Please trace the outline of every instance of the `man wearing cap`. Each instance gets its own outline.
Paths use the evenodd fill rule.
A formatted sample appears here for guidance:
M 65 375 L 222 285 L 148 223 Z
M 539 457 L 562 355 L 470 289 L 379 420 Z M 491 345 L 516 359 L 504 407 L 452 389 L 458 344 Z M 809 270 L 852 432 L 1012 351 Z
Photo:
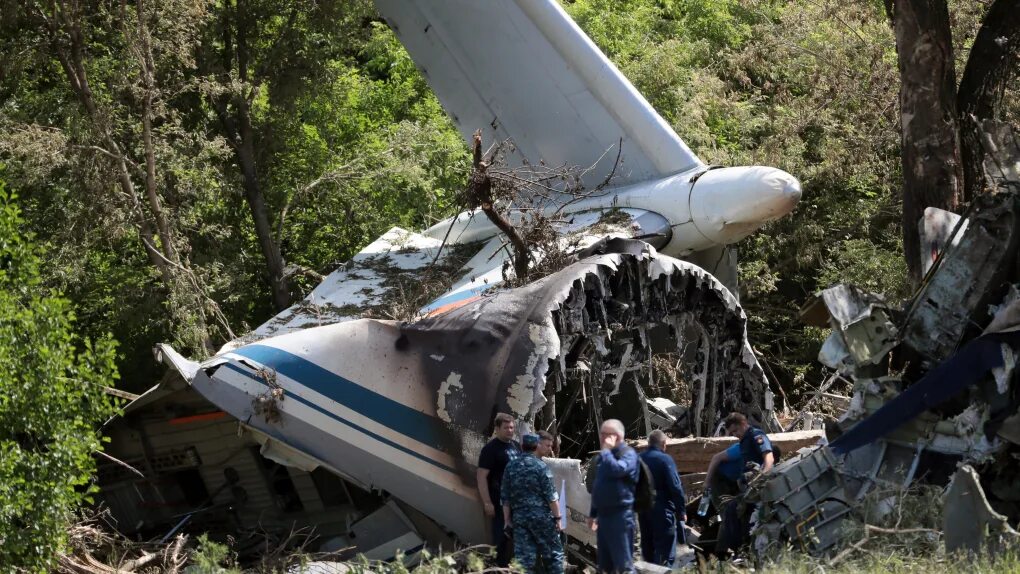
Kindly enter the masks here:
M 751 425 L 743 413 L 733 412 L 723 421 L 728 433 L 739 440 L 740 458 L 746 470 L 750 467 L 753 472 L 768 473 L 774 465 L 775 459 L 773 448 L 766 434 L 760 429 Z M 721 509 L 722 518 L 716 548 L 717 554 L 724 555 L 734 551 L 746 542 L 750 528 L 751 513 L 741 494 L 732 500 Z M 713 484 L 718 469 L 724 462 L 733 460 L 726 450 L 718 455 L 714 456 L 709 466 L 706 477 L 706 484 Z M 746 488 L 746 483 L 742 475 L 738 482 L 741 492 Z
M 522 437 L 523 456 L 511 461 L 505 469 L 500 490 L 502 498 L 502 509 L 505 523 L 512 531 L 515 558 L 528 573 L 536 573 L 539 559 L 544 566 L 543 571 L 552 574 L 563 574 L 564 553 L 560 533 L 563 527 L 558 502 L 559 496 L 554 486 L 551 470 L 535 454 L 539 444 L 539 435 L 527 434 Z

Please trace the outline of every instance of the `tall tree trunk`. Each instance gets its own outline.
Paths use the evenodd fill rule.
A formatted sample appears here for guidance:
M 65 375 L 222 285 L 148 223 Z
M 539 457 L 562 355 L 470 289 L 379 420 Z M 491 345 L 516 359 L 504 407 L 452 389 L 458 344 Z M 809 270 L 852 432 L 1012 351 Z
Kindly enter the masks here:
M 236 156 L 241 169 L 245 196 L 254 222 L 256 234 L 266 264 L 274 306 L 278 312 L 290 306 L 290 293 L 287 279 L 284 274 L 284 261 L 278 244 L 272 235 L 269 215 L 265 200 L 259 184 L 254 147 L 254 131 L 252 127 L 247 102 L 239 102 L 239 144 L 235 149 Z
M 139 59 L 141 78 L 145 93 L 142 97 L 142 137 L 145 157 L 144 180 L 145 195 L 140 194 L 132 176 L 133 169 L 139 169 L 129 158 L 126 146 L 119 145 L 110 125 L 110 114 L 100 108 L 89 83 L 85 57 L 85 39 L 80 24 L 82 16 L 76 4 L 53 4 L 49 18 L 45 20 L 49 30 L 53 54 L 61 65 L 72 91 L 85 110 L 94 131 L 102 145 L 94 146 L 115 163 L 121 194 L 128 204 L 123 207 L 133 216 L 138 229 L 140 239 L 151 263 L 160 273 L 161 281 L 168 293 L 184 293 L 187 309 L 179 310 L 182 317 L 187 316 L 194 320 L 198 333 L 198 345 L 211 354 L 215 349 L 209 333 L 204 293 L 196 282 L 186 262 L 182 262 L 174 246 L 169 223 L 158 196 L 155 155 L 152 133 L 153 98 L 156 90 L 151 50 L 142 13 L 143 7 L 140 1 L 136 6 L 138 43 L 131 47 Z
M 159 234 L 162 253 L 167 260 L 179 265 L 180 261 L 175 252 L 174 240 L 168 218 L 162 206 L 157 186 L 155 150 L 153 142 L 153 108 L 156 89 L 155 82 L 155 65 L 153 61 L 150 39 L 144 19 L 144 6 L 142 0 L 137 0 L 135 7 L 137 23 L 137 34 L 136 43 L 133 47 L 138 60 L 142 86 L 144 91 L 142 98 L 142 136 L 145 161 L 145 192 L 149 209 L 153 216 Z M 127 14 L 121 14 L 126 19 Z
M 255 136 L 250 113 L 250 101 L 255 95 L 249 68 L 248 27 L 254 25 L 247 14 L 244 0 L 238 0 L 234 12 L 234 23 L 231 22 L 229 7 L 225 7 L 222 22 L 223 53 L 222 62 L 227 72 L 232 68 L 236 57 L 238 76 L 242 83 L 241 93 L 235 94 L 230 100 L 233 110 L 223 98 L 214 103 L 221 123 L 234 151 L 236 161 L 241 173 L 246 202 L 253 220 L 257 239 L 265 262 L 274 308 L 279 311 L 289 307 L 291 300 L 289 286 L 284 271 L 284 260 L 277 239 L 273 237 L 268 208 L 260 183 L 255 150 Z
M 954 211 L 959 205 L 963 174 L 961 165 L 958 130 L 954 65 L 947 0 L 894 0 L 892 13 L 901 81 L 900 98 L 903 179 L 903 229 L 904 251 L 910 277 L 915 284 L 919 281 L 921 268 L 919 232 L 919 222 L 926 207 L 932 206 Z
M 973 45 L 961 79 L 957 99 L 957 104 L 960 115 L 961 152 L 964 177 L 963 200 L 968 201 L 983 191 L 986 185 L 982 165 L 984 154 L 980 142 L 979 123 L 973 120 L 997 118 L 1005 86 L 1020 65 L 1020 0 L 995 0 L 987 12 Z

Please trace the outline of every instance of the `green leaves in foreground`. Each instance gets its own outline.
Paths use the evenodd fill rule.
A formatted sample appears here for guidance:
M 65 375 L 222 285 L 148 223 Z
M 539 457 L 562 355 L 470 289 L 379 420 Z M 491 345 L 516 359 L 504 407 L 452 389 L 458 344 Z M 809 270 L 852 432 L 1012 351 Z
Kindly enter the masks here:
M 97 427 L 116 411 L 111 399 L 102 389 L 116 380 L 114 343 L 108 339 L 92 342 L 79 340 L 72 331 L 74 317 L 68 301 L 49 291 L 39 278 L 42 259 L 38 248 L 20 231 L 23 223 L 18 209 L 0 181 L 0 566 L 39 572 L 48 571 L 66 540 L 68 517 L 92 492 L 91 476 L 95 469 L 94 452 L 102 447 Z

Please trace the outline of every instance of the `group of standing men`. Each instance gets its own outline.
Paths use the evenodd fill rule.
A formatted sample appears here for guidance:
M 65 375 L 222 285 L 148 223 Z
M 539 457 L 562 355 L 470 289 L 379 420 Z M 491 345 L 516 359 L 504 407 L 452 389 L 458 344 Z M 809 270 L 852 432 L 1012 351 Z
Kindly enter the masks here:
M 677 536 L 683 537 L 686 514 L 686 499 L 674 461 L 664 450 L 666 435 L 660 430 L 649 434 L 647 450 L 639 455 L 625 440 L 623 423 L 611 418 L 600 426 L 600 450 L 593 462 L 596 466 L 588 525 L 596 533 L 598 571 L 603 572 L 633 572 L 633 551 L 636 522 L 640 524 L 642 557 L 646 561 L 669 567 L 674 565 Z M 514 440 L 515 420 L 509 415 L 501 413 L 495 417 L 495 437 L 484 446 L 479 457 L 477 480 L 486 515 L 490 516 L 498 566 L 508 567 L 512 553 L 527 572 L 543 571 L 554 574 L 563 573 L 564 554 L 561 533 L 566 526 L 551 470 L 541 459 L 552 454 L 553 438 L 549 433 L 525 434 L 519 446 Z M 739 439 L 739 460 L 736 452 L 724 451 L 712 459 L 705 484 L 719 483 L 722 477 L 742 473 L 744 461 L 759 463 L 761 471 L 768 472 L 774 461 L 771 445 L 763 432 L 750 426 L 743 415 L 735 413 L 726 418 L 726 430 Z M 634 516 L 635 493 L 643 468 L 647 468 L 655 493 L 654 503 Z M 734 532 L 743 531 L 744 517 L 735 505 L 724 510 L 724 530 L 727 519 Z
M 541 459 L 552 454 L 553 436 L 546 432 L 524 435 L 520 445 L 513 440 L 516 427 L 513 417 L 500 412 L 494 419 L 495 437 L 484 446 L 479 456 L 477 482 L 486 515 L 491 518 L 492 535 L 496 548 L 496 563 L 502 567 L 508 566 L 513 553 L 526 572 L 537 572 L 539 560 L 548 574 L 562 574 L 564 555 L 561 535 L 563 523 L 559 502 L 559 494 L 553 483 L 551 471 Z
M 624 427 L 620 421 L 611 419 L 604 422 L 600 429 L 601 450 L 597 456 L 588 523 L 596 533 L 598 571 L 603 572 L 633 572 L 633 553 L 635 526 L 634 508 L 636 492 L 644 467 L 648 468 L 655 497 L 651 507 L 638 513 L 637 521 L 640 525 L 642 558 L 646 561 L 670 567 L 674 564 L 677 535 L 683 536 L 683 524 L 686 520 L 686 498 L 673 459 L 663 451 L 667 436 L 661 431 L 653 431 L 648 438 L 648 449 L 640 455 L 624 441 Z

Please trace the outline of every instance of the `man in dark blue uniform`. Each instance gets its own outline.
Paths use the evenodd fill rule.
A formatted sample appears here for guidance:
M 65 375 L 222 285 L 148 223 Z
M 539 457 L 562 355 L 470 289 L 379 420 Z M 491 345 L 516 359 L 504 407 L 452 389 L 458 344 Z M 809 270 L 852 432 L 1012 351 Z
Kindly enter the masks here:
M 673 458 L 663 451 L 666 440 L 665 434 L 660 430 L 655 430 L 648 436 L 648 449 L 639 456 L 647 466 L 652 476 L 656 495 L 653 507 L 639 514 L 639 521 L 641 533 L 641 548 L 643 559 L 648 562 L 672 568 L 675 560 L 676 539 L 678 530 L 682 533 L 683 524 L 686 520 L 686 499 Z
M 746 470 L 757 470 L 763 473 L 769 472 L 775 463 L 771 442 L 761 429 L 751 426 L 744 414 L 734 412 L 727 416 L 724 423 L 728 433 L 738 439 L 741 457 Z M 731 501 L 722 511 L 722 521 L 716 552 L 723 555 L 735 549 L 743 544 L 748 534 L 751 516 L 741 495 Z M 712 458 L 706 477 L 706 484 L 711 484 L 714 479 L 717 469 L 722 462 L 730 460 L 729 455 L 724 452 Z M 742 476 L 740 480 L 741 492 L 746 485 Z
M 713 457 L 713 461 L 718 458 L 717 467 L 711 481 L 704 482 L 708 488 L 705 493 L 710 499 L 717 513 L 721 510 L 723 497 L 732 497 L 740 493 L 739 482 L 743 475 L 744 469 L 739 442 L 733 444 L 724 451 L 719 452 Z
M 728 434 L 738 439 L 740 458 L 744 466 L 742 473 L 750 462 L 758 465 L 758 470 L 763 473 L 769 472 L 774 464 L 773 448 L 767 436 L 761 429 L 751 426 L 744 414 L 733 412 L 724 421 Z M 705 484 L 711 485 L 720 466 L 728 462 L 735 461 L 732 447 L 717 454 L 712 458 L 707 472 Z
M 558 493 L 553 483 L 552 471 L 535 455 L 540 443 L 539 435 L 527 434 L 522 437 L 523 455 L 510 462 L 505 469 L 501 490 L 505 523 L 512 526 L 515 558 L 527 573 L 563 574 L 564 553 L 560 534 L 562 527 Z M 539 569 L 539 558 L 544 568 Z
M 476 476 L 477 486 L 486 516 L 491 517 L 492 540 L 496 550 L 496 563 L 501 567 L 507 567 L 511 559 L 511 545 L 504 531 L 504 517 L 501 508 L 501 495 L 500 490 L 504 471 L 508 463 L 520 455 L 520 447 L 513 439 L 515 428 L 515 422 L 512 416 L 505 413 L 498 413 L 494 420 L 494 437 L 481 449 Z
M 726 428 L 732 436 L 739 438 L 741 456 L 745 466 L 749 463 L 753 463 L 759 466 L 760 472 L 765 473 L 769 472 L 774 464 L 773 448 L 766 434 L 759 428 L 751 426 L 744 415 L 740 413 L 731 413 L 726 420 Z
M 597 471 L 592 489 L 591 506 L 588 523 L 596 534 L 598 571 L 602 572 L 619 573 L 633 573 L 634 517 L 633 508 L 635 488 L 638 480 L 639 465 L 637 452 L 624 442 L 624 426 L 618 419 L 608 419 L 600 427 L 601 450 L 597 458 Z

